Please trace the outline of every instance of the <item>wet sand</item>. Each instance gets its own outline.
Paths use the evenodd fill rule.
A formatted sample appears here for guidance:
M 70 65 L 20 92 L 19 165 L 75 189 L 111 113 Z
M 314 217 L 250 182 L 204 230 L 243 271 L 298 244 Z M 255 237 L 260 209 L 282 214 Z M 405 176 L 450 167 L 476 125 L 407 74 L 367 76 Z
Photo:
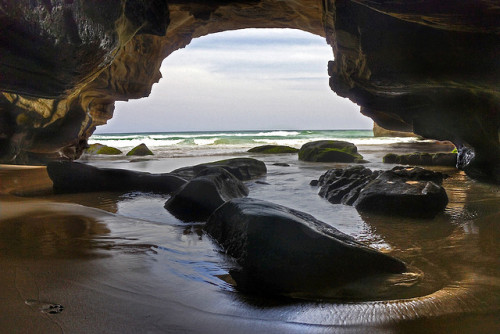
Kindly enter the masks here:
M 317 190 L 308 186 L 309 180 L 320 176 L 323 170 L 337 165 L 300 163 L 291 155 L 274 156 L 254 156 L 265 161 L 269 170 L 264 180 L 268 185 L 249 182 L 251 196 L 271 201 L 305 211 L 368 244 L 404 260 L 419 277 L 418 281 L 397 281 L 379 286 L 380 300 L 353 299 L 349 302 L 337 300 L 314 301 L 267 298 L 243 295 L 236 290 L 227 275 L 232 264 L 203 232 L 200 224 L 187 224 L 174 219 L 163 208 L 167 195 L 135 193 L 99 193 L 56 195 L 50 194 L 50 183 L 43 168 L 0 168 L 0 265 L 2 269 L 0 273 L 0 328 L 7 333 L 183 333 L 258 333 L 494 333 L 500 330 L 500 187 L 473 182 L 459 171 L 444 169 L 452 176 L 444 182 L 450 201 L 444 213 L 431 220 L 417 220 L 361 214 L 351 207 L 330 204 L 315 194 Z M 174 169 L 167 162 L 152 160 L 148 162 L 96 162 L 109 167 L 154 171 Z M 378 161 L 380 153 L 367 149 L 362 153 L 372 161 Z M 290 167 L 272 166 L 276 162 L 290 163 Z M 370 168 L 392 168 L 372 162 Z

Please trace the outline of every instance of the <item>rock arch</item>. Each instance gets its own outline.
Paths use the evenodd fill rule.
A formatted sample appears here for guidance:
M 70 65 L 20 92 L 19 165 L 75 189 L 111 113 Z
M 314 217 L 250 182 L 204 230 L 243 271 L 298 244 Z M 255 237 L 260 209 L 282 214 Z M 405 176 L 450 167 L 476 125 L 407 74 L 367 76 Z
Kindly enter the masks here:
M 189 0 L 74 0 L 56 0 L 34 1 L 0 2 L 0 148 L 0 161 L 19 163 L 43 162 L 55 158 L 78 158 L 95 128 L 113 116 L 114 101 L 133 99 L 149 95 L 152 85 L 161 78 L 159 68 L 163 59 L 174 51 L 187 45 L 192 39 L 215 32 L 245 28 L 295 28 L 323 36 L 332 47 L 335 59 L 327 65 L 331 88 L 338 94 L 348 98 L 361 106 L 361 112 L 387 128 L 414 132 L 425 137 L 453 141 L 459 149 L 458 165 L 473 177 L 500 183 L 500 94 L 499 89 L 500 67 L 499 10 L 494 1 L 485 0 L 449 1 L 433 1 L 331 0 L 225 0 L 211 1 Z

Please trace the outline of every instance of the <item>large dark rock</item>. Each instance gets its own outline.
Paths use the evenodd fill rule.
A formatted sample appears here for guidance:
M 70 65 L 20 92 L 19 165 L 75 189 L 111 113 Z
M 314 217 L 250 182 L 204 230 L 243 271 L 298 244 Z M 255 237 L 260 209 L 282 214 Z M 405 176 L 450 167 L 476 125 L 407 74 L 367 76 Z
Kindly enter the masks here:
M 186 179 L 191 179 L 205 169 L 209 167 L 222 167 L 239 179 L 244 181 L 254 179 L 263 176 L 268 172 L 264 162 L 251 158 L 234 158 L 214 162 L 201 164 L 177 169 L 170 173 Z
M 363 158 L 357 151 L 357 147 L 353 144 L 345 141 L 327 140 L 322 140 L 306 143 L 300 149 L 298 155 L 300 160 L 304 161 L 319 162 L 363 162 Z
M 433 172 L 414 168 L 407 169 L 403 168 L 384 172 L 369 183 L 359 192 L 359 196 L 353 204 L 359 211 L 383 213 L 384 214 L 423 218 L 431 218 L 443 211 L 448 202 L 448 198 L 445 189 L 439 185 L 442 180 L 441 176 Z
M 170 193 L 176 190 L 186 182 L 185 180 L 176 176 L 167 173 L 163 174 L 154 174 L 120 169 L 100 168 L 80 163 L 63 161 L 61 162 L 50 162 L 47 166 L 47 171 L 53 183 L 54 191 L 64 193 L 102 191 L 138 191 L 164 193 Z
M 405 263 L 368 247 L 308 214 L 275 204 L 250 198 L 231 200 L 217 209 L 208 220 L 205 229 L 209 235 L 217 241 L 227 254 L 235 258 L 241 269 L 230 272 L 240 290 L 258 293 L 281 294 L 298 294 L 315 295 L 326 289 L 335 288 L 372 275 L 399 273 L 406 271 Z
M 399 155 L 398 154 L 390 153 L 383 157 L 383 162 L 386 163 L 413 165 L 436 166 L 446 166 L 455 167 L 457 163 L 457 153 L 432 153 L 434 154 L 423 152 L 425 153 L 415 153 Z
M 234 198 L 244 197 L 248 195 L 248 189 L 241 181 L 221 167 L 209 167 L 204 169 L 194 178 L 181 187 L 165 204 L 165 208 L 176 217 L 185 221 L 204 221 L 221 205 L 227 201 Z
M 424 169 L 419 167 L 409 168 L 398 166 L 389 171 L 373 171 L 362 166 L 355 166 L 345 169 L 332 169 L 328 171 L 312 184 L 321 186 L 318 194 L 333 204 L 339 204 L 354 205 L 359 211 L 378 212 L 393 215 L 427 218 L 434 216 L 446 207 L 448 200 L 445 190 L 441 185 L 445 174 Z

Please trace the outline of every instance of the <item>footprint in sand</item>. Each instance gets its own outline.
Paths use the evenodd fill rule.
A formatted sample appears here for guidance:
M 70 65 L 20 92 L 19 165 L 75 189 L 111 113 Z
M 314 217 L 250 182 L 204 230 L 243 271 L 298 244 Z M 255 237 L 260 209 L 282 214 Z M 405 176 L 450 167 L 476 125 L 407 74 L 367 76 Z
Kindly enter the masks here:
M 35 300 L 30 299 L 25 301 L 26 304 L 33 308 L 38 308 L 41 312 L 49 314 L 56 314 L 60 313 L 64 310 L 64 306 L 57 304 Z

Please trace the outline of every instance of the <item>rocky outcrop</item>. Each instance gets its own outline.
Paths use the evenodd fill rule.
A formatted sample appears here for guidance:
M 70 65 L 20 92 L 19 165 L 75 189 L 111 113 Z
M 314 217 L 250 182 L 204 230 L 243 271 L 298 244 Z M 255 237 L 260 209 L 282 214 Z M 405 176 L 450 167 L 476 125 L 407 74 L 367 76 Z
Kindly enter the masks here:
M 179 168 L 171 172 L 171 174 L 176 175 L 185 179 L 191 179 L 207 168 L 212 167 L 219 167 L 223 168 L 232 174 L 240 180 L 245 181 L 261 177 L 267 173 L 267 169 L 264 162 L 251 158 L 233 158 L 229 159 L 223 160 L 186 167 Z
M 85 164 L 66 161 L 54 161 L 47 164 L 47 172 L 53 183 L 54 192 L 61 193 L 89 192 L 96 191 L 137 191 L 161 193 L 172 193 L 181 187 L 181 186 L 187 182 L 183 179 L 167 173 L 161 174 L 153 174 L 146 172 L 140 172 L 121 169 L 99 168 Z
M 298 154 L 299 160 L 314 162 L 364 162 L 362 156 L 357 151 L 357 147 L 353 144 L 349 142 L 332 140 L 323 140 L 306 143 L 301 147 Z
M 409 168 L 398 166 L 389 171 L 373 171 L 362 166 L 355 166 L 345 169 L 330 169 L 317 180 L 311 181 L 311 185 L 321 187 L 318 194 L 333 204 L 343 204 L 355 206 L 358 211 L 372 212 L 409 217 L 431 218 L 443 211 L 449 201 L 445 190 L 441 185 L 445 174 L 424 169 L 419 167 Z
M 159 68 L 164 58 L 174 51 L 185 46 L 194 38 L 220 31 L 252 27 L 295 28 L 323 36 L 332 47 L 335 59 L 329 63 L 330 86 L 339 95 L 348 98 L 361 106 L 361 112 L 383 127 L 392 130 L 412 132 L 426 138 L 452 141 L 458 148 L 458 166 L 475 178 L 492 182 L 500 182 L 500 105 L 498 51 L 500 46 L 499 7 L 491 0 L 470 0 L 460 2 L 356 0 L 317 0 L 285 1 L 267 0 L 209 1 L 112 0 L 108 1 L 75 0 L 27 1 L 2 1 L 0 10 L 0 161 L 7 163 L 42 163 L 63 157 L 73 159 L 80 156 L 96 126 L 103 124 L 113 115 L 115 101 L 124 101 L 149 95 L 152 85 L 161 78 Z
M 363 278 L 375 275 L 406 272 L 406 267 L 403 262 L 363 245 L 347 235 L 305 213 L 272 203 L 249 198 L 230 200 L 220 207 L 212 214 L 205 227 L 209 235 L 217 241 L 227 254 L 235 258 L 241 270 L 232 270 L 231 274 L 240 290 L 263 294 L 292 294 L 317 295 L 324 294 L 325 289 L 337 288 Z
M 170 213 L 179 219 L 187 222 L 200 221 L 205 221 L 216 209 L 227 201 L 234 198 L 246 197 L 249 193 L 248 189 L 241 181 L 221 167 L 210 167 L 203 170 L 194 178 L 188 182 L 172 195 L 172 197 L 166 202 L 165 207 Z
M 455 167 L 457 159 L 457 153 L 428 153 L 424 152 L 422 153 L 415 153 L 399 155 L 398 154 L 390 153 L 383 157 L 383 162 L 386 163 L 412 165 L 437 166 L 444 166 Z

